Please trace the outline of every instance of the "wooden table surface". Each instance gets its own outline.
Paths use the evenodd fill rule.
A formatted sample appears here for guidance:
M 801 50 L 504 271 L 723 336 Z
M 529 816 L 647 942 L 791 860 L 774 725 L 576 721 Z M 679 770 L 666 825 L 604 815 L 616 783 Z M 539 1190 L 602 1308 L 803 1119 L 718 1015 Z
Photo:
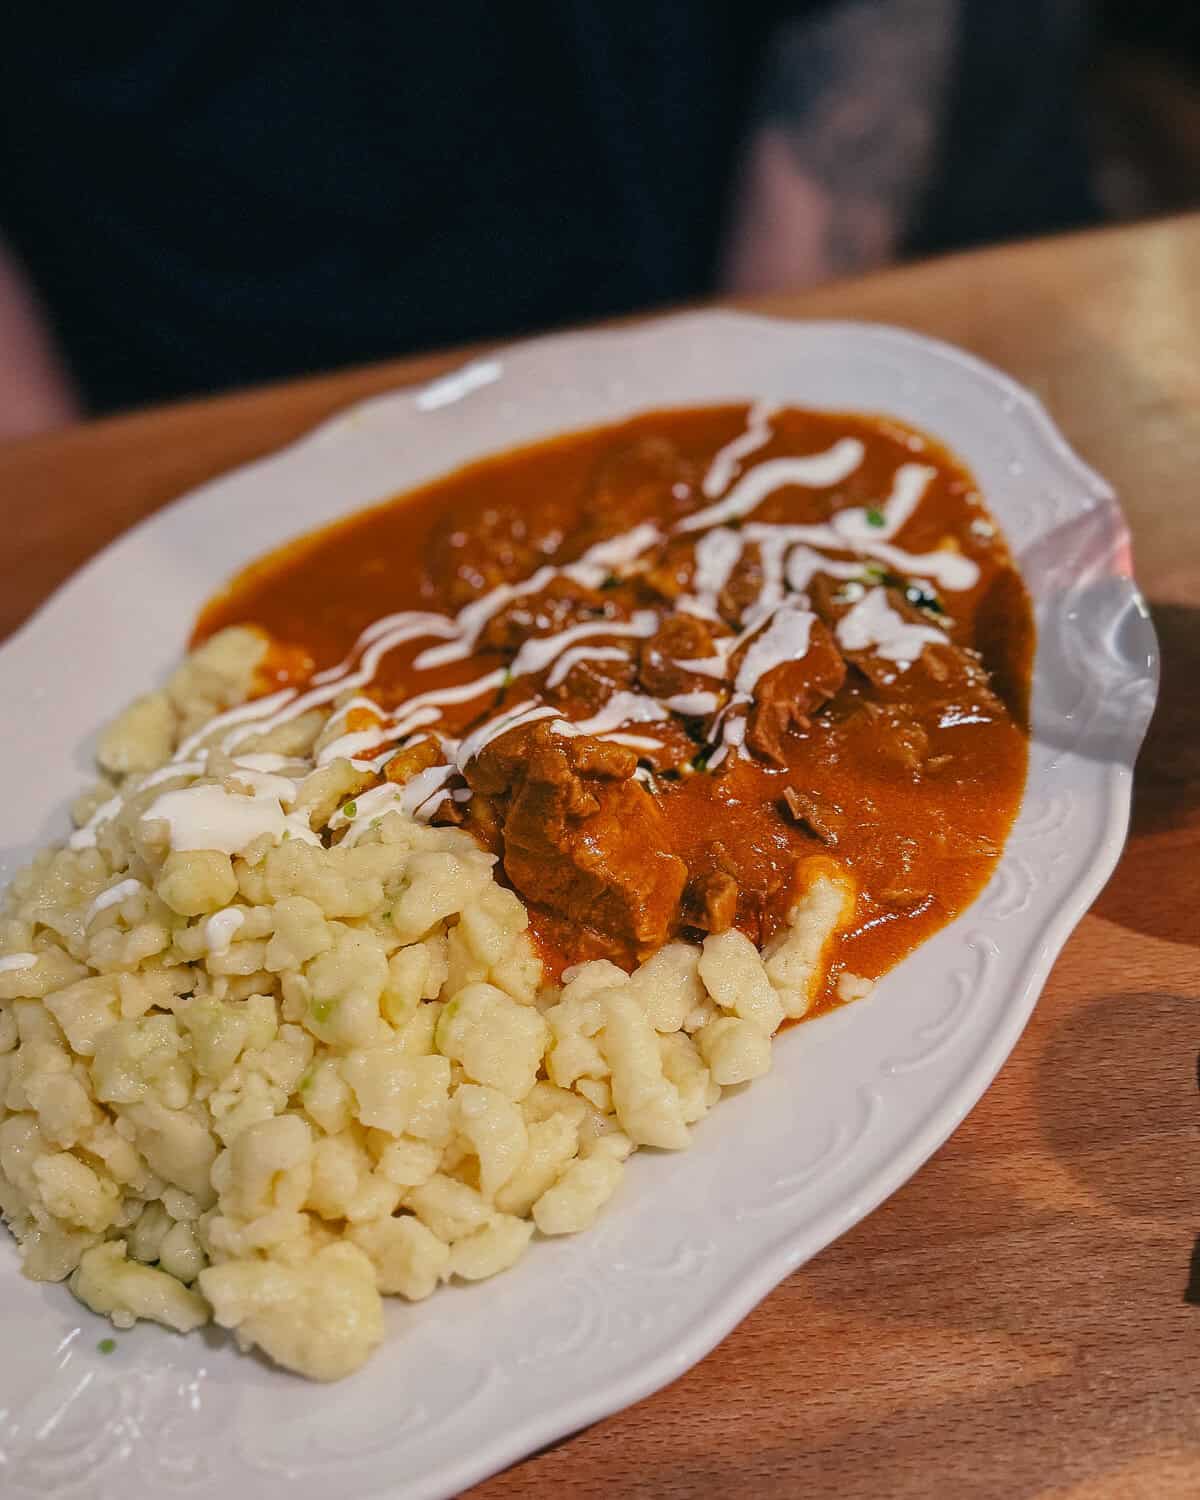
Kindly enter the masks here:
M 1006 369 L 1037 391 L 1081 453 L 1116 484 L 1133 527 L 1137 573 L 1152 606 L 1164 653 L 1162 700 L 1139 766 L 1131 842 L 1116 874 L 1057 962 L 1029 1028 L 992 1088 L 947 1145 L 888 1203 L 773 1293 L 714 1353 L 669 1388 L 480 1486 L 473 1496 L 675 1496 L 1028 1497 L 1080 1500 L 1200 1495 L 1200 1308 L 1187 1298 L 1200 1215 L 1197 1076 L 1200 1019 L 1200 216 L 951 258 L 756 306 L 787 316 L 845 316 L 888 321 L 954 340 Z M 432 356 L 97 423 L 0 448 L 0 633 L 13 629 L 64 576 L 121 529 L 200 480 L 280 445 L 338 407 L 372 392 L 440 372 L 456 356 Z

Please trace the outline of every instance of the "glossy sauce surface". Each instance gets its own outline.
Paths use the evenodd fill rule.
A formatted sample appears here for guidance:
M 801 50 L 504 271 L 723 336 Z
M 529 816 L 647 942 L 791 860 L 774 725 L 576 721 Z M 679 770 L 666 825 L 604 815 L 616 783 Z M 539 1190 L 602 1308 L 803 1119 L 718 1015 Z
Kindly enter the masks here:
M 1033 632 L 1028 597 L 968 471 L 935 442 L 889 420 L 851 414 L 776 411 L 757 427 L 744 406 L 661 412 L 489 458 L 285 547 L 247 569 L 203 610 L 196 639 L 235 622 L 258 625 L 270 633 L 269 688 L 303 685 L 351 656 L 363 631 L 397 611 L 432 610 L 452 616 L 500 585 L 528 579 L 547 564 L 573 563 L 593 546 L 653 523 L 660 539 L 629 566 L 616 567 L 570 621 L 626 623 L 653 609 L 665 620 L 695 580 L 693 517 L 762 463 L 831 451 L 850 438 L 862 445 L 861 462 L 833 485 L 779 484 L 748 512 L 721 523 L 742 537 L 750 527 L 822 526 L 843 511 L 862 507 L 871 527 L 905 464 L 930 470 L 919 502 L 890 541 L 918 559 L 957 556 L 973 564 L 970 586 L 947 589 L 919 582 L 913 616 L 985 670 L 984 687 L 950 691 L 921 661 L 884 666 L 858 655 L 834 695 L 775 740 L 783 748 L 774 760 L 713 740 L 710 716 L 672 715 L 669 724 L 622 725 L 637 738 L 659 736 L 668 748 L 643 754 L 641 773 L 659 812 L 656 837 L 687 866 L 690 886 L 728 874 L 737 884 L 736 924 L 761 944 L 785 920 L 798 868 L 814 853 L 834 858 L 850 868 L 860 888 L 855 923 L 839 940 L 824 1001 L 831 1004 L 841 970 L 874 979 L 968 904 L 990 875 L 1018 805 L 1026 769 L 1025 721 Z M 519 641 L 499 644 L 484 631 L 469 655 L 437 665 L 416 664 L 434 643 L 427 637 L 401 642 L 381 656 L 368 696 L 385 711 L 432 690 L 483 681 L 511 667 Z M 552 967 L 604 953 L 628 965 L 645 949 L 625 936 L 594 928 L 526 892 L 538 938 Z M 460 738 L 504 708 L 545 699 L 554 662 L 531 676 L 496 681 L 477 697 L 442 705 L 436 733 Z M 866 560 L 863 585 L 844 577 L 813 584 L 832 632 L 859 591 L 904 589 L 915 576 Z M 714 631 L 733 633 L 762 592 L 764 566 L 752 543 L 727 578 Z M 583 661 L 549 697 L 567 720 L 585 721 L 605 699 L 579 673 L 625 670 Z M 578 642 L 579 653 L 637 654 L 644 641 L 600 632 Z M 686 892 L 673 928 L 694 938 L 704 926 Z M 564 624 L 533 608 L 524 639 L 545 637 Z M 728 699 L 733 682 L 695 678 L 689 686 Z M 468 818 L 466 825 L 503 855 L 502 839 Z M 833 553 L 852 574 L 855 551 Z

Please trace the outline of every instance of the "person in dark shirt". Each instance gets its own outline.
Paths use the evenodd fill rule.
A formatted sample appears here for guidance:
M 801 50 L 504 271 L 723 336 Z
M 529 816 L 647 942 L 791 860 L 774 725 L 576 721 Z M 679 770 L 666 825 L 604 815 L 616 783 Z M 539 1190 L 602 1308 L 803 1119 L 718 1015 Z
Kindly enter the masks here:
M 1094 215 L 1070 87 L 1086 18 L 1070 0 L 530 0 L 518 6 L 456 0 L 434 7 L 318 0 L 287 8 L 257 0 L 210 0 L 202 7 L 123 4 L 66 25 L 52 7 L 22 7 L 8 20 L 0 61 L 0 433 L 48 425 L 83 407 L 97 411 L 673 302 L 715 291 L 799 287 L 898 257 L 1083 223 Z

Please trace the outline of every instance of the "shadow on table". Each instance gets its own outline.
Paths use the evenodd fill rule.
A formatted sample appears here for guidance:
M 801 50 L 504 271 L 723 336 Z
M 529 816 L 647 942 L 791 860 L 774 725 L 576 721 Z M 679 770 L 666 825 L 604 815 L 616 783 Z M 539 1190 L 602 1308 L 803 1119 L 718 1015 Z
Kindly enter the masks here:
M 1119 1214 L 1148 1220 L 1191 1213 L 1200 1145 L 1194 1135 L 1200 1112 L 1197 1087 L 1200 1020 L 1195 996 L 1131 991 L 1104 995 L 1070 1010 L 1040 1052 L 1036 1078 L 1037 1109 L 1045 1142 L 1063 1168 L 1092 1196 Z M 1181 1246 L 1179 1290 L 1186 1284 L 1189 1245 Z
M 839 1349 L 836 1382 L 789 1410 L 787 1469 L 820 1484 L 822 1443 L 833 1452 L 844 1493 L 867 1494 L 872 1481 L 906 1500 L 931 1493 L 970 1494 L 974 1500 L 1029 1500 L 1052 1493 L 1091 1493 L 1084 1480 L 1110 1484 L 1095 1493 L 1121 1493 L 1119 1473 L 1170 1452 L 1192 1464 L 1200 1453 L 1198 1410 L 1200 1310 L 1187 1305 L 1195 1216 L 1198 1015 L 1194 996 L 1129 991 L 1104 994 L 1059 1013 L 1036 1015 L 1011 1087 L 988 1095 L 955 1142 L 936 1155 L 890 1204 L 812 1262 L 775 1296 L 788 1300 L 799 1343 Z M 853 1400 L 827 1411 L 838 1385 L 862 1399 L 862 1426 Z

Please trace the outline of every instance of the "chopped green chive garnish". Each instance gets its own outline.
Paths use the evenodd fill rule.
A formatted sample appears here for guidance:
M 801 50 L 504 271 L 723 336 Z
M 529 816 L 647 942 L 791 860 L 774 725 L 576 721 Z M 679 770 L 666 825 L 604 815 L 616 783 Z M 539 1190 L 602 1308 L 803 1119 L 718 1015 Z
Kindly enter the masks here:
M 116 1349 L 117 1345 L 115 1339 L 108 1337 L 100 1340 L 97 1345 L 97 1349 L 101 1354 L 106 1355 L 112 1354 Z
M 877 507 L 869 505 L 866 509 L 866 519 L 868 524 L 874 528 L 883 528 L 886 524 L 886 518 L 883 512 Z
M 353 819 L 357 814 L 357 805 L 355 801 L 350 801 L 343 806 L 342 811 L 343 816 L 349 819 Z

